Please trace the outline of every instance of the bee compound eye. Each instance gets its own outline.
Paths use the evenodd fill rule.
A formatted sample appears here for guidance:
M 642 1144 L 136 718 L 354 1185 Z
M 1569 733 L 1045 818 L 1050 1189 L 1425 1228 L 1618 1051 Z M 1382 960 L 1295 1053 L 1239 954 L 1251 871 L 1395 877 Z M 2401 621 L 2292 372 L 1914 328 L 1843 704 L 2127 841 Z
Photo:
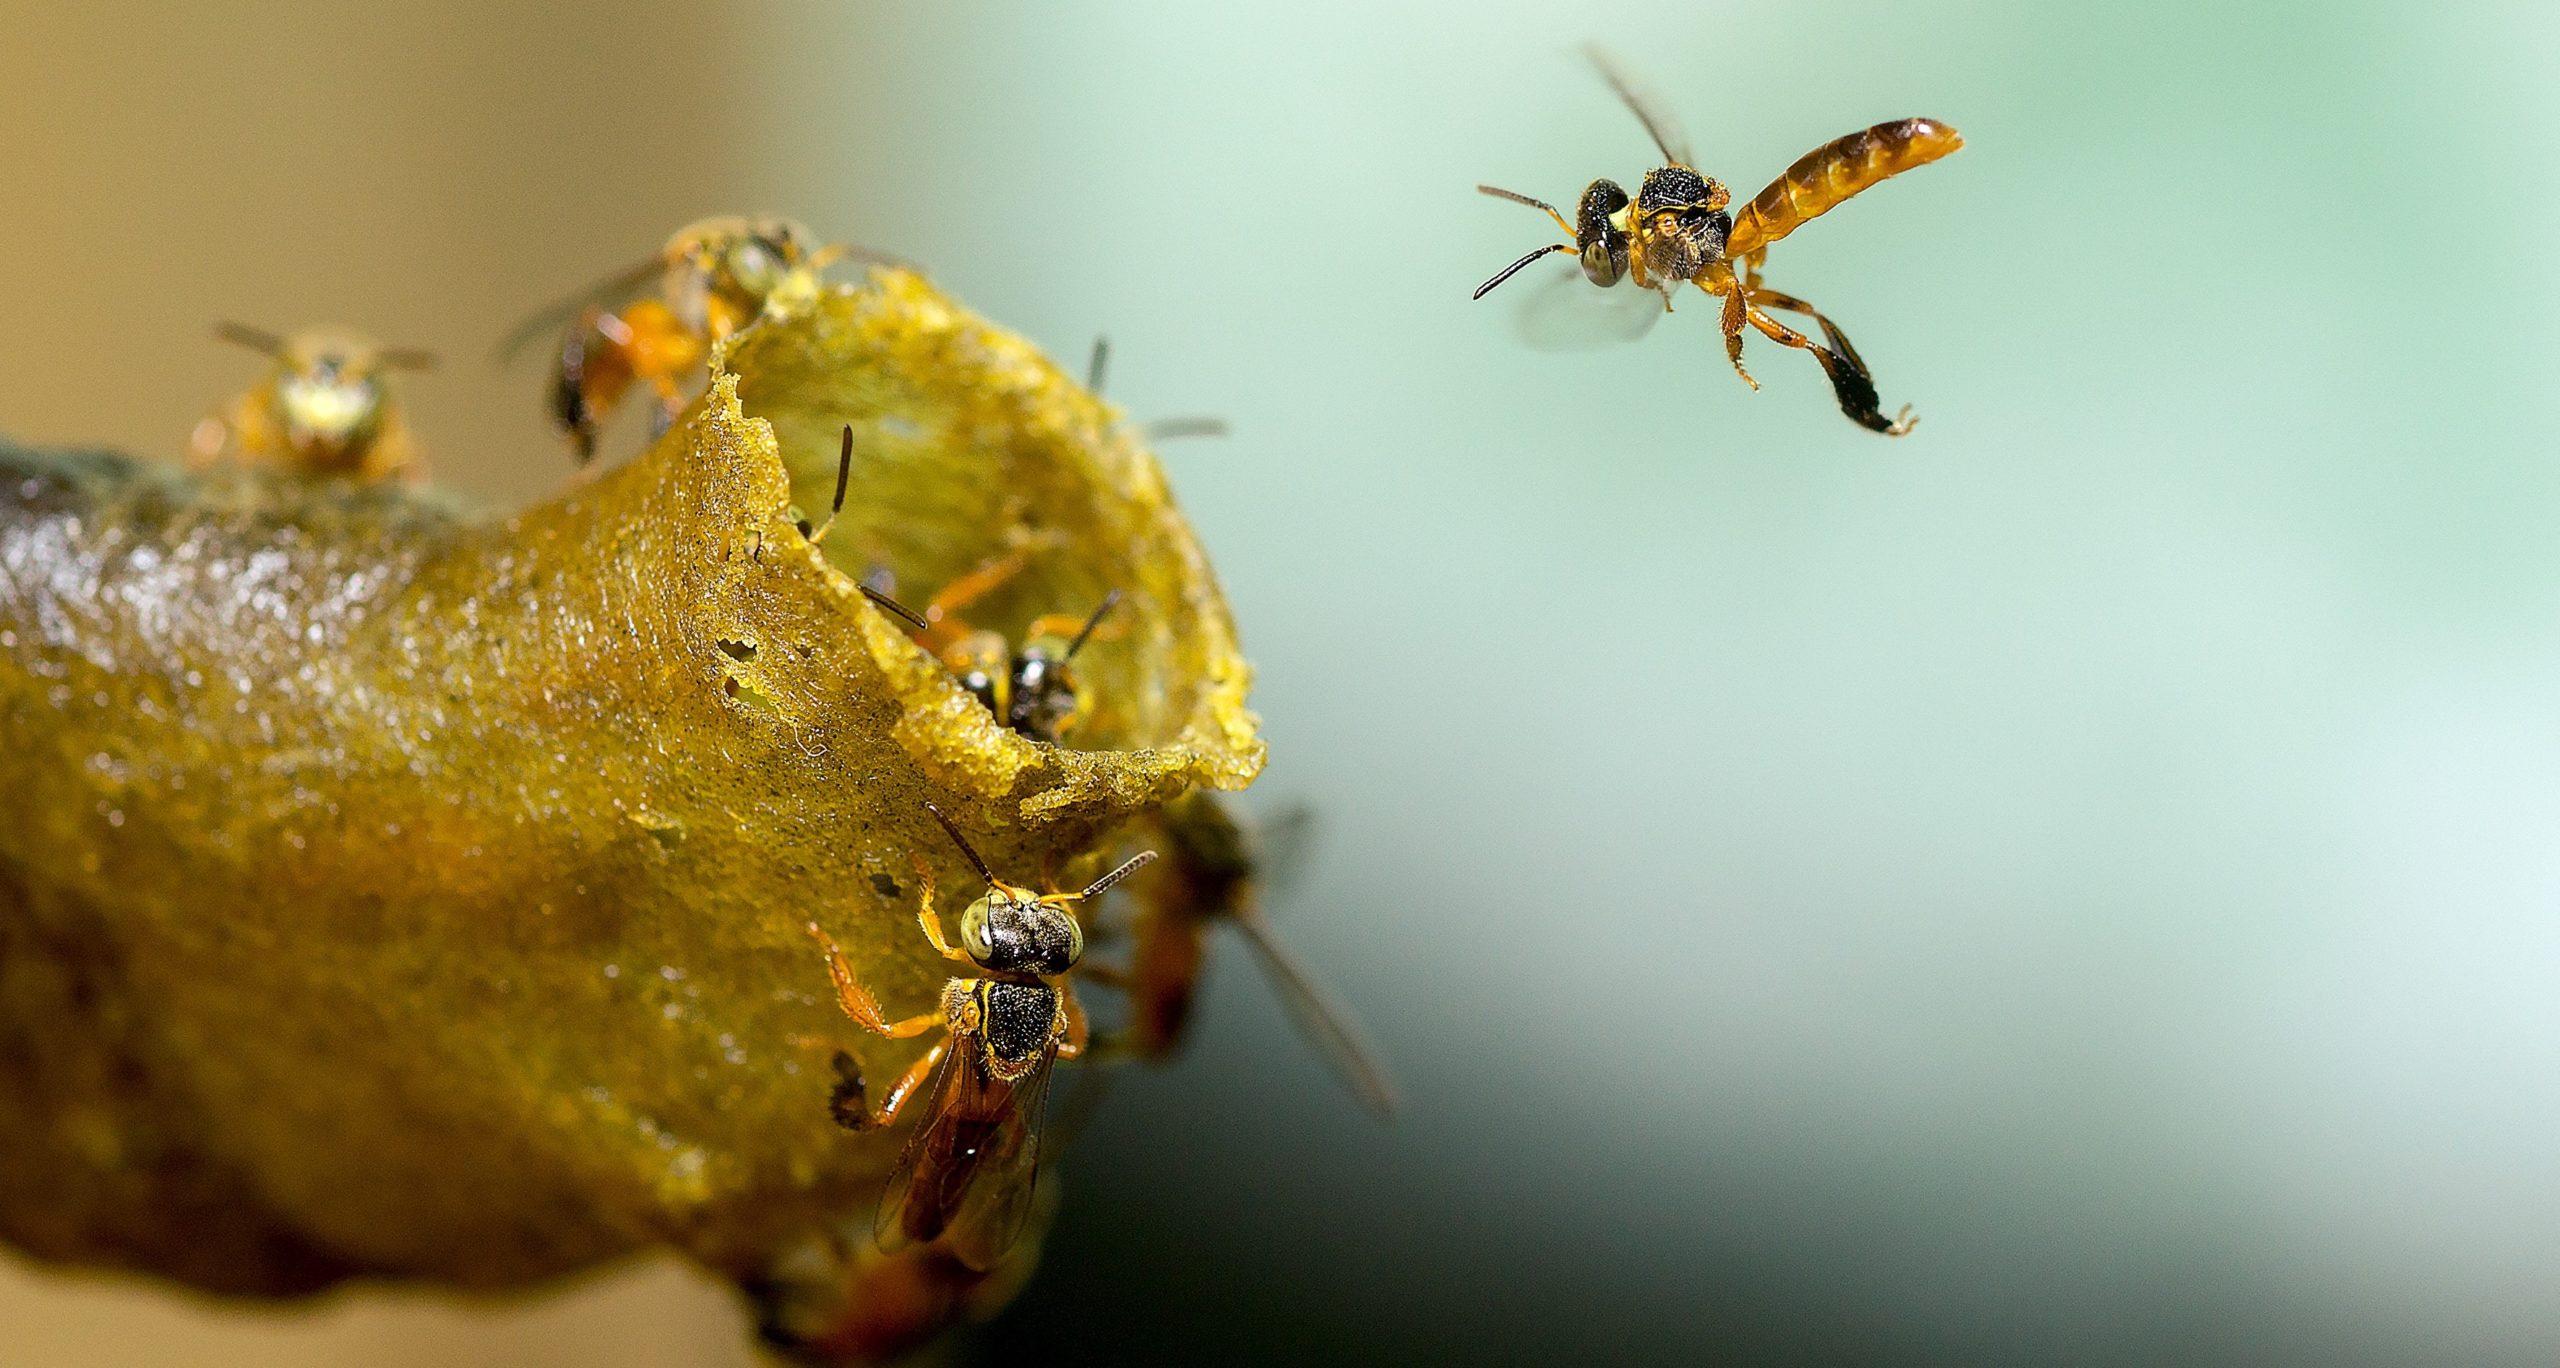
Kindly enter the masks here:
M 962 949 L 978 962 L 984 964 L 993 957 L 993 949 L 990 923 L 995 895 L 989 895 L 974 901 L 964 912 L 960 926 Z
M 1621 277 L 1621 265 L 1619 259 L 1603 244 L 1595 243 L 1584 248 L 1580 255 L 1581 265 L 1586 276 L 1593 284 L 1604 287 L 1612 285 Z

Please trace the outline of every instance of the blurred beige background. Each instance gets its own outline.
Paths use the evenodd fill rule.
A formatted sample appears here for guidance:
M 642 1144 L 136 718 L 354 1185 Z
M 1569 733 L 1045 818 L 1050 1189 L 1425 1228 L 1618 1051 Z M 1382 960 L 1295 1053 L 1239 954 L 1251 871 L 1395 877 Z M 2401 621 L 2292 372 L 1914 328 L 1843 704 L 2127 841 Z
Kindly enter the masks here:
M 1361 1121 L 1228 946 L 1181 1065 L 1128 1078 L 1077 1149 L 1042 1277 L 974 1351 L 989 1362 L 1477 1361 L 2546 1364 L 2560 1358 L 2560 865 L 2550 833 L 2560 808 L 2560 474 L 2543 409 L 2560 354 L 2555 184 L 2534 151 L 2560 114 L 2547 6 L 2274 3 L 1658 5 L 1622 13 L 1501 0 L 1477 5 L 859 5 L 177 9 L 12 5 L 0 35 L 0 425 L 17 438 L 167 452 L 256 362 L 205 337 L 210 322 L 339 319 L 448 356 L 408 391 L 439 471 L 501 505 L 562 479 L 533 372 L 496 373 L 483 353 L 512 319 L 709 211 L 770 208 L 924 262 L 961 298 L 1070 359 L 1114 336 L 1113 396 L 1137 414 L 1223 413 L 1237 435 L 1165 454 L 1235 602 L 1275 757 L 1258 797 L 1316 805 L 1317 857 L 1279 914 L 1294 945 L 1370 1018 L 1412 1104 L 1391 1131 Z M 1475 284 L 1545 236 L 1537 215 L 1471 193 L 1485 179 L 1564 201 L 1592 176 L 1639 177 L 1651 150 L 1572 53 L 1605 40 L 1659 90 L 1741 195 L 1815 143 L 1889 116 L 1948 119 L 1971 146 L 1788 239 L 1770 279 L 1832 312 L 1921 427 L 1889 445 L 1842 422 L 1811 365 L 1755 349 L 1760 394 L 1738 386 L 1695 307 L 1614 353 L 1533 353 Z M 741 1351 L 722 1297 L 662 1271 L 495 1310 L 355 1294 L 310 1317 L 249 1315 L 8 1269 L 0 1357 L 55 1364 L 731 1363 Z
M 212 321 L 227 318 L 275 329 L 333 320 L 441 353 L 442 367 L 406 386 L 436 474 L 492 501 L 514 502 L 558 483 L 568 460 L 545 431 L 536 366 L 500 373 L 488 350 L 511 320 L 602 271 L 650 252 L 676 224 L 753 201 L 757 105 L 742 98 L 768 16 L 680 4 L 356 6 L 299 4 L 0 6 L 0 195 L 9 260 L 1 269 L 0 426 L 25 442 L 107 446 L 174 459 L 195 419 L 255 376 L 259 359 L 209 338 Z M 699 1368 L 755 1362 L 727 1291 L 671 1264 L 632 1270 L 532 1304 L 476 1305 L 408 1295 L 346 1294 L 307 1312 L 267 1312 L 0 1262 L 0 1364 L 34 1366 L 609 1364 Z

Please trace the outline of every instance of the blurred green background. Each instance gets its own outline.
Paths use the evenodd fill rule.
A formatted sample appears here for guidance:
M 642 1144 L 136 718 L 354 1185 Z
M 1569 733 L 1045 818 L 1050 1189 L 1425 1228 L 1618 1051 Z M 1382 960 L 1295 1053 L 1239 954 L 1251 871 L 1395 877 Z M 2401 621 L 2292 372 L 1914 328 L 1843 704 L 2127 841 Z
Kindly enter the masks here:
M 2560 1352 L 2560 917 L 2559 469 L 2536 402 L 2555 359 L 2552 17 L 2528 5 L 1706 4 L 1616 11 L 1503 2 L 1450 6 L 461 6 L 382 13 L 311 3 L 178 9 L 12 5 L 0 47 L 0 421 L 15 437 L 175 455 L 191 422 L 255 370 L 205 329 L 339 319 L 448 357 L 408 391 L 438 472 L 500 506 L 555 487 L 568 465 L 541 425 L 537 376 L 482 360 L 514 317 L 710 211 L 773 209 L 926 263 L 946 288 L 1078 366 L 1096 332 L 1115 341 L 1111 395 L 1138 416 L 1221 413 L 1235 437 L 1168 448 L 1165 461 L 1235 600 L 1274 754 L 1256 804 L 1312 803 L 1319 839 L 1276 916 L 1392 1055 L 1408 1114 L 1375 1128 L 1331 1085 L 1234 945 L 1224 947 L 1193 1050 L 1171 1071 L 1128 1075 L 1064 1166 L 1068 1198 L 1038 1283 L 964 1355 L 1023 1361 L 2547 1362 Z M 1467 293 L 1548 230 L 1469 187 L 1487 179 L 1562 202 L 1598 174 L 1634 183 L 1652 149 L 1573 52 L 1605 42 L 1682 116 L 1705 168 L 1745 195 L 1818 141 L 1909 113 L 1957 124 L 1971 146 L 1808 227 L 1774 252 L 1770 280 L 1831 312 L 1921 427 L 1898 444 L 1851 427 L 1806 359 L 1755 346 L 1756 395 L 1726 371 L 1703 298 L 1631 348 L 1561 356 L 1523 347 L 1504 299 Z M 623 1272 L 529 1305 L 358 1293 L 304 1315 L 244 1312 L 11 1266 L 0 1271 L 1 1360 L 51 1364 L 747 1363 L 724 1295 L 669 1267 Z

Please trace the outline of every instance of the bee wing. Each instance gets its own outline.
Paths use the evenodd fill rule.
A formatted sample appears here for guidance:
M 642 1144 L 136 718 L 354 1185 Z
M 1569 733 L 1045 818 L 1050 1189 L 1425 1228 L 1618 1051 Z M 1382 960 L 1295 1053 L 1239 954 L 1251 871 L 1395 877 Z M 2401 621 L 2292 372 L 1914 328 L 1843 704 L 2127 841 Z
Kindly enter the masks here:
M 1324 991 L 1314 978 L 1274 936 L 1258 910 L 1240 906 L 1231 919 L 1256 954 L 1283 1003 L 1302 1030 L 1363 1106 L 1382 1119 L 1392 1116 L 1399 1098 L 1378 1056 L 1355 1027 L 1348 1011 Z
M 1313 804 L 1302 800 L 1293 802 L 1255 823 L 1255 873 L 1265 891 L 1283 895 L 1299 882 L 1314 849 L 1316 814 Z
M 998 1128 L 978 1163 L 976 1176 L 947 1235 L 948 1246 L 956 1257 L 974 1269 L 993 1269 L 1020 1239 L 1035 1209 L 1046 1101 L 1055 1070 L 1052 1052 L 1018 1083 L 1003 1086 L 1009 1090 L 1009 1120 Z
M 492 350 L 493 359 L 500 365 L 509 364 L 537 339 L 558 334 L 590 307 L 615 308 L 642 293 L 666 269 L 662 257 L 652 256 L 550 303 L 521 321 Z
M 1578 350 L 1641 338 L 1666 310 L 1663 296 L 1627 281 L 1611 287 L 1594 286 L 1575 263 L 1565 262 L 1546 272 L 1534 286 L 1523 293 L 1516 322 L 1521 335 L 1535 349 L 1551 351 Z
M 1695 166 L 1685 133 L 1656 97 L 1628 75 L 1620 64 L 1607 52 L 1596 44 L 1587 44 L 1584 49 L 1585 56 L 1595 67 L 1606 84 L 1637 117 L 1668 161 L 1684 166 Z
M 993 1267 L 1020 1234 L 1032 1208 L 1032 1186 L 1036 1179 L 1041 1112 L 1052 1070 L 1046 1057 L 1019 1083 L 1007 1083 L 988 1074 L 979 1057 L 980 1044 L 974 1036 L 955 1036 L 933 1080 L 929 1115 L 902 1152 L 887 1184 L 875 1222 L 875 1238 L 887 1250 L 939 1240 L 959 1259 L 980 1271 Z

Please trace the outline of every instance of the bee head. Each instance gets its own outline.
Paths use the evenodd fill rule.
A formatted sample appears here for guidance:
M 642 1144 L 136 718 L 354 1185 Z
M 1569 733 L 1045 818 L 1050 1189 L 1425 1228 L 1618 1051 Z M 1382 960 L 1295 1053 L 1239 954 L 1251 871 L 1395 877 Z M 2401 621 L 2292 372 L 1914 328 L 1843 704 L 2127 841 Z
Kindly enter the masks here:
M 1630 202 L 1623 189 L 1614 182 L 1603 178 L 1587 187 L 1580 200 L 1576 217 L 1576 234 L 1580 264 L 1587 278 L 1595 285 L 1606 287 L 1615 284 L 1626 272 L 1629 257 L 1628 236 L 1621 216 Z
M 995 884 L 963 913 L 960 928 L 962 947 L 980 967 L 997 972 L 1052 976 L 1068 973 L 1080 958 L 1085 944 L 1080 925 L 1067 907 L 1072 898 L 1062 895 L 1041 896 L 1007 885 Z

